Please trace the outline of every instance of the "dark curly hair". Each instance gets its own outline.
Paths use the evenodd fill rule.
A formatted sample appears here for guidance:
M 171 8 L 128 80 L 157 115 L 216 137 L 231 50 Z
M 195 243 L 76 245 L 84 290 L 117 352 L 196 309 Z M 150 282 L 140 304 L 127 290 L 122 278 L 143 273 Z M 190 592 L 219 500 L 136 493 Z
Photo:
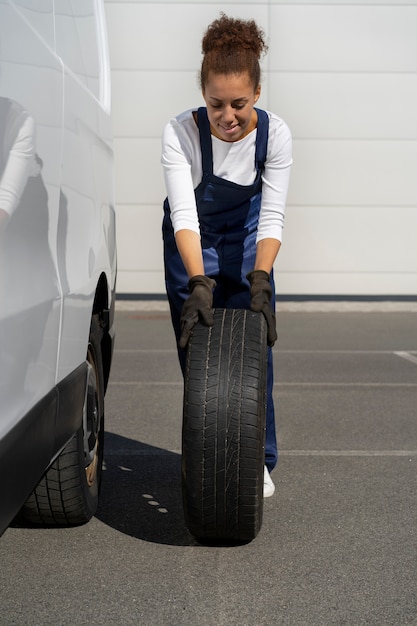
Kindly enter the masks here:
M 209 72 L 228 75 L 248 72 L 255 91 L 260 83 L 261 73 L 259 59 L 267 50 L 264 33 L 257 25 L 254 20 L 244 20 L 231 18 L 222 13 L 220 17 L 211 23 L 207 29 L 202 41 L 202 47 L 203 59 L 200 74 L 200 86 L 203 91 L 207 82 Z

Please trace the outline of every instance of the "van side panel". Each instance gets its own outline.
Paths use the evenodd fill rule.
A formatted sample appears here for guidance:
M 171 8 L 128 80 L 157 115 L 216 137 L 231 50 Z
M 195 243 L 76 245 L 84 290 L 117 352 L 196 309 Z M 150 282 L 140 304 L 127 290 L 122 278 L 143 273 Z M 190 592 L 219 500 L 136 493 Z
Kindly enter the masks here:
M 0 372 L 0 438 L 48 394 L 55 384 L 61 313 L 61 290 L 59 282 L 57 258 L 57 239 L 62 127 L 63 74 L 62 65 L 42 38 L 12 5 L 2 0 L 0 4 Z M 52 20 L 52 14 L 48 11 L 42 16 L 46 20 Z M 31 3 L 33 15 L 39 3 L 35 1 Z
M 60 209 L 60 221 L 66 225 L 59 233 L 59 248 L 65 252 L 65 261 L 61 264 L 65 271 L 59 270 L 63 292 L 63 311 L 60 348 L 57 377 L 58 381 L 66 376 L 85 359 L 90 319 L 96 290 L 103 273 L 105 277 L 107 293 L 105 308 L 109 308 L 115 280 L 108 268 L 115 266 L 115 235 L 114 230 L 112 129 L 109 115 L 100 101 L 102 91 L 101 82 L 104 78 L 102 52 L 97 35 L 97 3 L 93 0 L 55 0 L 57 51 L 64 62 L 64 123 Z
M 108 96 L 108 59 L 104 53 L 104 8 L 101 0 L 0 0 L 0 502 L 0 535 L 7 526 L 76 431 L 82 426 L 87 377 L 86 358 L 93 307 L 103 334 L 102 345 L 106 361 L 103 367 L 107 381 L 111 362 L 116 262 L 112 137 Z M 85 479 L 81 456 L 81 476 Z
M 9 0 L 9 4 L 14 4 L 17 10 L 38 34 L 52 51 L 55 46 L 54 25 L 54 0 Z

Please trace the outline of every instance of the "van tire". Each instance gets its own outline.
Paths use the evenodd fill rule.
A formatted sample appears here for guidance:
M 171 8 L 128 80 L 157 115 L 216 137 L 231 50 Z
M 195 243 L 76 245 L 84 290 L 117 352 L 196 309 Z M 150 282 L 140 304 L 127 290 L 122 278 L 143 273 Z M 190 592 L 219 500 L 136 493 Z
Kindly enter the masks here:
M 188 345 L 184 386 L 182 453 L 182 477 L 183 507 L 187 528 L 198 540 L 216 539 L 236 541 L 249 541 L 255 538 L 261 528 L 263 511 L 263 482 L 265 443 L 267 348 L 266 341 L 267 329 L 263 314 L 238 309 L 216 309 L 214 313 L 214 326 L 210 328 L 198 323 L 194 329 Z
M 47 471 L 40 482 L 19 512 L 19 520 L 47 526 L 59 526 L 78 525 L 88 522 L 97 510 L 103 458 L 104 424 L 104 386 L 101 347 L 102 332 L 99 316 L 94 314 L 91 323 L 87 355 L 87 382 L 82 424 Z

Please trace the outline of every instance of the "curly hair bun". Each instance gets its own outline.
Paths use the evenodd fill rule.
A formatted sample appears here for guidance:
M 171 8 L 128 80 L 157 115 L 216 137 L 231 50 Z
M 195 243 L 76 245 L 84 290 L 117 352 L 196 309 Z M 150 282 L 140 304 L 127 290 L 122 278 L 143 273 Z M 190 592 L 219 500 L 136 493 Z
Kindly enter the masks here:
M 229 17 L 222 13 L 220 17 L 211 23 L 207 29 L 202 41 L 203 58 L 200 75 L 200 84 L 203 91 L 208 79 L 209 72 L 228 75 L 233 74 L 248 73 L 254 88 L 260 84 L 260 70 L 259 59 L 267 50 L 264 33 L 257 25 L 254 20 L 242 20 Z
M 254 20 L 250 20 L 246 21 L 229 17 L 222 13 L 220 18 L 212 22 L 208 28 L 202 41 L 202 53 L 206 54 L 217 49 L 221 49 L 225 52 L 233 52 L 233 50 L 240 47 L 251 51 L 259 60 L 263 53 L 267 50 L 263 31 L 257 25 Z

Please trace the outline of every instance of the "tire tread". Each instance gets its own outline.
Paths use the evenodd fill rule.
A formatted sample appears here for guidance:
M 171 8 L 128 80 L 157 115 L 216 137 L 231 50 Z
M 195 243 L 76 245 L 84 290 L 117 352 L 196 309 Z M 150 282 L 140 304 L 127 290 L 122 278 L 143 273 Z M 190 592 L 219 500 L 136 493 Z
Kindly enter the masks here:
M 187 525 L 191 533 L 200 538 L 216 538 L 239 540 L 252 540 L 259 531 L 262 522 L 263 500 L 263 478 L 266 389 L 266 325 L 262 315 L 243 310 L 219 309 L 215 311 L 215 324 L 211 329 L 198 324 L 193 332 L 188 351 L 184 392 L 182 475 L 184 511 Z

